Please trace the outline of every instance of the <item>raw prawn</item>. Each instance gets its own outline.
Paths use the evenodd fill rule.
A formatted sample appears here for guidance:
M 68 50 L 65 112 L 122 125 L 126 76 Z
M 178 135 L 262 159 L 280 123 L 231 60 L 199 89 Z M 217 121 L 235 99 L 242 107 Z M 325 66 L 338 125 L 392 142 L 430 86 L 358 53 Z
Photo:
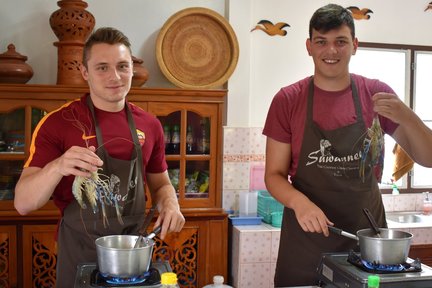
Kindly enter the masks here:
M 87 206 L 83 197 L 85 195 L 95 215 L 98 211 L 98 201 L 100 205 L 103 223 L 105 227 L 109 226 L 106 205 L 114 206 L 118 220 L 121 225 L 124 225 L 122 218 L 121 208 L 117 198 L 120 193 L 120 179 L 115 174 L 110 177 L 96 171 L 91 173 L 91 177 L 76 176 L 72 186 L 72 193 L 81 207 L 86 210 Z
M 359 175 L 364 183 L 365 162 L 369 153 L 370 153 L 371 166 L 382 165 L 383 163 L 383 159 L 384 155 L 383 151 L 384 147 L 384 138 L 381 126 L 379 121 L 378 114 L 373 119 L 371 127 L 367 129 L 365 139 L 363 140 L 362 149 L 360 152 L 360 160 Z

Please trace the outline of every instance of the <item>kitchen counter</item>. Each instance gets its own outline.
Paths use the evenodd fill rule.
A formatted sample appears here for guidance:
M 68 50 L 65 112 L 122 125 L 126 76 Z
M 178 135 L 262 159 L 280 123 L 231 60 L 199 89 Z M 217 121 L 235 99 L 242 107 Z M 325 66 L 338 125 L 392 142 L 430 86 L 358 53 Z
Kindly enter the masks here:
M 239 288 L 253 287 L 268 288 L 274 287 L 273 280 L 279 245 L 280 233 L 280 229 L 267 224 L 263 223 L 259 225 L 245 225 L 231 226 L 230 260 L 231 264 L 230 278 L 234 287 Z M 432 216 L 425 216 L 427 221 L 411 223 L 400 223 L 388 220 L 388 227 L 391 229 L 398 229 L 414 234 L 411 245 L 432 244 Z M 402 213 L 420 214 L 422 212 L 407 211 Z M 317 286 L 294 287 L 297 288 L 313 288 Z

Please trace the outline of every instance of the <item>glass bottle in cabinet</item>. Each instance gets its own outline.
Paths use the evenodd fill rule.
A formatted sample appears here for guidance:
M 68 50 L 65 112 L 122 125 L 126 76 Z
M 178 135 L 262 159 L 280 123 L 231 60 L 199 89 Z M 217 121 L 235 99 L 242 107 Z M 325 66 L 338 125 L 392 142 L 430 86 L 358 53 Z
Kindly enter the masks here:
M 219 205 L 220 197 L 218 194 L 219 184 L 218 180 L 219 170 L 217 166 L 218 159 L 217 154 L 219 145 L 218 132 L 218 110 L 216 105 L 205 103 L 194 104 L 188 103 L 177 103 L 163 106 L 149 103 L 149 112 L 154 113 L 161 123 L 162 127 L 169 126 L 171 135 L 171 147 L 175 140 L 174 129 L 177 133 L 177 125 L 179 136 L 179 148 L 174 151 L 171 150 L 166 153 L 166 159 L 168 166 L 168 172 L 170 180 L 176 191 L 181 208 L 199 208 L 214 207 Z
M 166 123 L 163 127 L 164 131 L 164 135 L 165 149 L 165 154 L 171 154 L 171 130 L 169 125 L 167 124 Z
M 186 143 L 186 153 L 189 154 L 193 154 L 195 151 L 195 144 L 193 132 L 191 124 L 187 126 Z
M 173 128 L 171 139 L 171 150 L 172 154 L 180 154 L 180 129 L 178 125 L 174 125 Z

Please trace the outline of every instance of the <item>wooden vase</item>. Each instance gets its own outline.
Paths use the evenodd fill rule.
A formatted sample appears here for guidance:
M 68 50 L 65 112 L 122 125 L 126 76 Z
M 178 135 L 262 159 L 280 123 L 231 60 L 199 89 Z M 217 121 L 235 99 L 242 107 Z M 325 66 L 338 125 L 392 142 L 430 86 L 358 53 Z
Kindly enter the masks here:
M 22 55 L 15 50 L 15 46 L 13 44 L 9 44 L 6 52 L 0 55 L 0 83 L 7 83 L 22 84 L 26 83 L 30 80 L 33 75 L 33 71 L 31 66 L 24 62 L 27 60 L 27 56 Z
M 80 70 L 80 65 L 82 62 L 83 47 L 87 39 L 91 33 L 95 25 L 95 19 L 93 15 L 84 9 L 88 6 L 86 2 L 79 0 L 61 0 L 56 3 L 60 8 L 51 14 L 50 19 L 50 26 L 59 40 L 53 44 L 58 48 L 58 61 L 57 84 L 87 85 L 87 83 L 82 77 Z

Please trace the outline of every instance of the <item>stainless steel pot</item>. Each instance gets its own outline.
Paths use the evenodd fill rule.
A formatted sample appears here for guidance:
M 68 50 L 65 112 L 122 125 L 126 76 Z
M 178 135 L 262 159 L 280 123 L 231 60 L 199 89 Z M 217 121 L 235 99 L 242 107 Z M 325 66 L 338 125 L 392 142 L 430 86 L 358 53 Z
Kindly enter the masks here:
M 329 226 L 329 230 L 332 232 L 358 241 L 360 249 L 361 258 L 369 262 L 373 262 L 381 264 L 391 265 L 404 263 L 407 259 L 410 247 L 410 243 L 413 236 L 412 234 L 404 231 L 382 228 L 379 229 L 380 233 L 378 234 L 372 229 L 364 229 L 357 231 L 356 235 L 347 232 L 333 226 Z
M 151 261 L 154 243 L 153 239 L 147 239 L 145 245 L 142 245 L 137 248 L 134 248 L 139 236 L 129 235 L 114 235 L 110 236 L 104 236 L 95 240 L 99 271 L 105 276 L 125 278 L 134 277 L 144 274 L 149 268 Z
M 403 231 L 381 228 L 379 229 L 379 237 L 373 229 L 362 229 L 357 232 L 359 243 L 361 258 L 367 261 L 388 265 L 405 263 L 410 249 L 410 244 L 413 234 Z

